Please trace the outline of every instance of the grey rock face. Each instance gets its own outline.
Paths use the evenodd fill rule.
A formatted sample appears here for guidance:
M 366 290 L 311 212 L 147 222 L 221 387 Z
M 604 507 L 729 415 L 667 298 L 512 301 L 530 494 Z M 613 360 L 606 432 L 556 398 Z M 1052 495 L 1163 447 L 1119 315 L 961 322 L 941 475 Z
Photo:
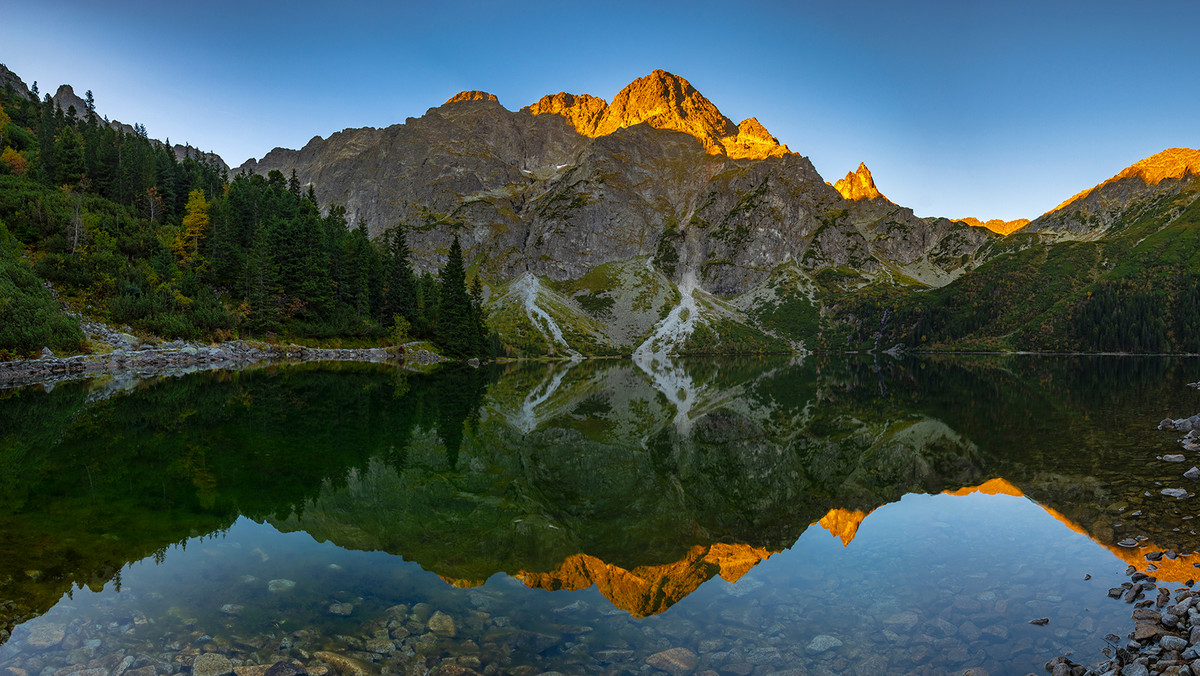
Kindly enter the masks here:
M 1133 176 L 1111 180 L 1093 190 L 1086 195 L 1037 218 L 1024 228 L 1021 232 L 1034 233 L 1065 234 L 1079 236 L 1100 235 L 1117 223 L 1157 202 L 1177 195 L 1183 187 L 1198 178 L 1193 175 L 1182 179 L 1168 178 L 1156 183 L 1148 183 L 1141 178 Z
M 293 169 L 302 185 L 312 185 L 320 202 L 343 204 L 352 223 L 366 222 L 373 236 L 403 222 L 418 267 L 431 271 L 442 264 L 454 234 L 490 277 L 512 281 L 527 272 L 557 280 L 575 279 L 599 265 L 673 249 L 679 260 L 677 279 L 685 269 L 696 272 L 703 289 L 724 295 L 746 292 L 786 260 L 797 260 L 806 268 L 846 265 L 872 273 L 888 266 L 913 266 L 912 276 L 937 286 L 949 282 L 984 242 L 996 235 L 944 219 L 922 219 L 884 199 L 847 201 L 821 178 L 807 158 L 794 154 L 758 160 L 737 160 L 711 153 L 693 136 L 640 124 L 593 139 L 579 134 L 561 116 L 511 112 L 491 100 L 456 101 L 430 110 L 422 117 L 383 129 L 348 129 L 324 139 L 316 136 L 300 150 L 275 149 L 260 160 L 247 161 L 239 170 L 262 174 L 276 169 L 289 176 Z M 680 237 L 661 243 L 668 223 L 674 223 Z

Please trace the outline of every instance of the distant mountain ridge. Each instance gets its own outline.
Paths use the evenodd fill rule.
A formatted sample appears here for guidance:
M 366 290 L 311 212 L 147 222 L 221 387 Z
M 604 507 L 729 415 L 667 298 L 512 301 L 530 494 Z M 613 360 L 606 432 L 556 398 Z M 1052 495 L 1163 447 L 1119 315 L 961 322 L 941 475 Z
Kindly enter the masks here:
M 69 113 L 71 106 L 75 109 L 76 117 L 82 120 L 86 117 L 88 108 L 86 100 L 78 96 L 70 84 L 61 84 L 51 98 L 64 113 Z M 204 152 L 187 144 L 172 144 L 171 148 L 179 161 L 189 156 L 215 165 L 228 172 L 230 168 L 223 158 L 213 152 Z M 0 63 L 0 89 L 10 85 L 22 97 L 33 99 L 32 92 L 22 79 L 4 65 Z M 137 134 L 136 126 L 115 120 L 110 120 L 96 112 L 97 117 L 114 130 L 127 134 Z
M 344 204 L 352 223 L 367 223 L 373 236 L 403 223 L 419 269 L 432 270 L 441 265 L 452 238 L 457 235 L 489 287 L 493 316 L 503 337 L 527 353 L 576 354 L 749 349 L 804 349 L 841 344 L 884 350 L 920 326 L 898 308 L 862 307 L 878 288 L 883 301 L 932 302 L 912 291 L 957 287 L 956 280 L 973 280 L 975 269 L 1055 240 L 1104 237 L 1109 228 L 1087 214 L 1076 224 L 1070 215 L 1100 200 L 1118 221 L 1128 205 L 1150 194 L 1165 194 L 1187 185 L 1189 155 L 1176 153 L 1142 164 L 1058 211 L 1034 221 L 921 218 L 882 195 L 865 163 L 831 186 L 806 158 L 781 145 L 752 117 L 737 126 L 684 79 L 659 69 L 629 84 L 611 100 L 560 91 L 513 113 L 488 92 L 464 91 L 417 119 L 383 129 L 350 129 L 311 141 L 301 150 L 276 149 L 240 170 L 264 175 L 275 169 L 313 187 L 321 202 Z
M 314 137 L 300 150 L 278 148 L 239 167 L 237 180 L 280 172 L 270 183 L 283 186 L 294 175 L 293 194 L 311 189 L 319 205 L 344 207 L 347 222 L 374 237 L 402 226 L 418 273 L 441 269 L 454 238 L 463 246 L 470 275 L 482 280 L 489 321 L 509 354 L 567 356 L 850 349 L 873 351 L 906 348 L 1143 351 L 1200 350 L 1200 290 L 1200 244 L 1192 234 L 1200 220 L 1200 151 L 1175 147 L 1146 158 L 1034 220 L 922 218 L 883 195 L 865 163 L 830 185 L 806 158 L 779 143 L 753 116 L 736 125 L 684 78 L 658 70 L 631 82 L 611 99 L 559 92 L 513 112 L 487 91 L 463 91 L 420 117 L 382 129 L 360 128 Z M 59 107 L 87 106 L 66 84 L 52 97 Z M 4 68 L 0 82 L 30 97 L 22 81 Z M 196 151 L 175 145 L 176 156 Z

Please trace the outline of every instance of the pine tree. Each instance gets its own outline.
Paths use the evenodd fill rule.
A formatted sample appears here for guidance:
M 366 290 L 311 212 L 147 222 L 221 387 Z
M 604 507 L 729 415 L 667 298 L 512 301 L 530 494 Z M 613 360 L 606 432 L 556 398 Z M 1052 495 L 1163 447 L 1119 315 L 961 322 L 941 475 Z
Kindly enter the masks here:
M 471 331 L 474 345 L 473 354 L 479 357 L 484 357 L 488 355 L 489 338 L 486 320 L 486 312 L 483 306 L 483 294 L 480 276 L 476 273 L 471 286 Z
M 437 330 L 439 342 L 449 353 L 460 356 L 474 354 L 475 340 L 472 330 L 471 307 L 465 284 L 465 268 L 459 238 L 455 236 L 449 253 L 447 262 L 440 272 L 441 282 L 441 292 Z
M 277 329 L 278 313 L 275 301 L 276 271 L 271 257 L 270 238 L 264 227 L 260 228 L 254 237 L 252 246 L 247 253 L 245 271 L 246 302 L 250 309 L 245 324 L 251 332 L 260 334 Z
M 392 318 L 397 315 L 404 317 L 414 328 L 418 323 L 419 313 L 417 308 L 414 275 L 409 258 L 410 253 L 404 232 L 404 226 L 400 225 L 390 231 L 385 240 L 388 249 L 384 267 L 383 322 L 384 326 L 391 326 Z
M 54 145 L 54 153 L 56 160 L 56 183 L 60 185 L 75 186 L 84 178 L 86 169 L 82 136 L 72 126 L 64 126 Z

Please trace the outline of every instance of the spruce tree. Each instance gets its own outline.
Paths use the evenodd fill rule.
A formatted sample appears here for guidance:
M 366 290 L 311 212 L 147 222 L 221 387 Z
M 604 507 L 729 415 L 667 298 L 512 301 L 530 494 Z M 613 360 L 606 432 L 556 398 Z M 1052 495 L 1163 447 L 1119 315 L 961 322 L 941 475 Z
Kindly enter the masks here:
M 459 238 L 455 236 L 449 252 L 447 263 L 440 272 L 441 284 L 441 291 L 437 329 L 438 341 L 449 353 L 459 356 L 466 356 L 473 353 L 475 345 L 471 324 L 471 306 L 465 283 L 465 268 Z
M 473 354 L 481 358 L 488 356 L 488 331 L 486 321 L 486 315 L 483 305 L 483 299 L 482 286 L 479 274 L 475 274 L 471 287 L 471 332 L 474 346 Z
M 398 315 L 403 316 L 411 326 L 417 326 L 419 314 L 417 308 L 414 275 L 409 259 L 410 253 L 404 233 L 404 226 L 400 225 L 391 230 L 386 240 L 388 248 L 384 272 L 383 314 L 382 319 L 384 326 L 391 326 L 393 316 Z

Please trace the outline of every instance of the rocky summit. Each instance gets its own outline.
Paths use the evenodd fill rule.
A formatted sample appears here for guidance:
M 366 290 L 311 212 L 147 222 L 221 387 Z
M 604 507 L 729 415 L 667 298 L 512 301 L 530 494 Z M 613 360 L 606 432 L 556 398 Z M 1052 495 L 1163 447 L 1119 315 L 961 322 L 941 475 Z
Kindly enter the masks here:
M 864 163 L 860 163 L 856 171 L 847 173 L 845 177 L 836 182 L 833 186 L 845 199 L 853 201 L 872 199 L 888 199 L 877 189 L 870 171 Z
M 699 140 L 707 151 L 714 154 L 723 154 L 735 159 L 761 159 L 789 154 L 789 150 L 770 134 L 756 118 L 749 118 L 736 126 L 684 78 L 659 69 L 631 83 L 615 96 L 611 105 L 599 98 L 586 95 L 577 96 L 563 92 L 546 96 L 528 108 L 533 115 L 558 114 L 565 118 L 578 133 L 591 137 L 605 136 L 621 129 L 644 123 L 654 128 L 685 133 Z
M 982 227 L 1001 235 L 1007 235 L 1017 231 L 1030 223 L 1030 219 L 1017 219 L 1006 221 L 1002 219 L 992 219 L 985 221 L 972 217 L 968 217 L 957 220 L 973 227 Z
M 1144 160 L 1032 222 L 921 217 L 885 197 L 865 163 L 834 184 L 826 183 L 807 158 L 785 147 L 754 117 L 735 124 L 684 78 L 658 70 L 627 85 L 609 101 L 593 95 L 559 92 L 513 112 L 487 92 L 465 91 L 419 117 L 382 129 L 360 127 L 313 139 L 300 150 L 277 149 L 240 167 L 246 173 L 295 175 L 322 203 L 343 205 L 352 226 L 366 225 L 372 237 L 402 225 L 419 270 L 434 271 L 442 265 L 456 236 L 485 285 L 490 320 L 504 342 L 516 354 L 586 355 L 759 351 L 971 344 L 981 348 L 1100 349 L 1090 331 L 1108 298 L 1085 272 L 1118 252 L 1159 246 L 1164 239 L 1145 236 L 1194 221 L 1198 151 L 1174 148 Z M 1065 268 L 1051 250 L 1068 239 L 1095 242 L 1093 248 L 1052 250 L 1081 260 Z M 1062 293 L 1044 295 L 1044 280 L 1061 278 Z M 957 321 L 968 308 L 988 308 L 970 321 Z M 1141 274 L 1141 268 L 1119 268 L 1111 274 Z
M 278 170 L 313 188 L 320 202 L 344 205 L 352 224 L 366 224 L 373 237 L 403 223 L 419 268 L 431 271 L 443 263 L 453 236 L 458 236 L 489 288 L 494 317 L 508 317 L 521 327 L 500 328 L 506 339 L 535 332 L 539 348 L 566 354 L 634 350 L 656 337 L 658 346 L 674 346 L 701 327 L 756 325 L 752 316 L 789 298 L 813 308 L 815 288 L 810 272 L 838 266 L 868 280 L 902 278 L 921 285 L 941 286 L 979 263 L 974 254 L 993 234 L 945 219 L 923 219 L 885 199 L 849 200 L 824 181 L 808 159 L 783 147 L 754 117 L 736 125 L 684 79 L 661 70 L 630 83 L 609 102 L 593 96 L 558 93 L 514 113 L 483 92 L 463 92 L 419 118 L 382 129 L 346 129 L 327 138 L 315 137 L 300 150 L 277 149 L 242 166 L 241 171 L 263 174 Z M 812 322 L 785 338 L 761 325 L 751 331 L 777 347 L 800 347 L 816 330 Z M 693 292 L 700 294 L 695 317 L 689 308 Z M 644 300 L 653 297 L 662 301 L 651 308 Z M 673 307 L 686 318 L 669 319 Z

